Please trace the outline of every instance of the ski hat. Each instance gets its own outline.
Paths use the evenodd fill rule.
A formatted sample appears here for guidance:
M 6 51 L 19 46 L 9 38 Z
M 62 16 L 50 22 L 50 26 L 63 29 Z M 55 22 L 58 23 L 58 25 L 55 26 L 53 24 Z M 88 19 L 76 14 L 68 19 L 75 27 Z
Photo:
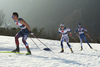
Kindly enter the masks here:
M 78 26 L 81 26 L 81 23 L 79 23 Z
M 60 27 L 65 25 L 62 23 L 61 22 Z

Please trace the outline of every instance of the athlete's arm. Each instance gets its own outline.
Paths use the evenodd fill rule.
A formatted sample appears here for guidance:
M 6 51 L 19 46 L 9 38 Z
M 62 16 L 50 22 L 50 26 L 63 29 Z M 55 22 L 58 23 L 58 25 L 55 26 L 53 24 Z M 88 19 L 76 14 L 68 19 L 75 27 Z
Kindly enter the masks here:
M 58 34 L 60 35 L 61 38 L 62 36 L 62 34 Z
M 21 19 L 20 22 L 22 24 L 26 26 L 29 31 L 31 31 L 29 26 L 25 21 Z
M 67 31 L 71 32 L 71 29 L 67 28 Z
M 70 36 L 72 36 L 71 29 L 67 28 L 67 32 L 68 30 L 70 32 Z
M 58 29 L 60 37 L 62 37 L 62 35 L 60 31 L 60 28 Z
M 77 33 L 78 29 L 78 27 L 75 32 L 73 33 Z
M 83 28 L 86 33 L 88 31 L 84 28 Z

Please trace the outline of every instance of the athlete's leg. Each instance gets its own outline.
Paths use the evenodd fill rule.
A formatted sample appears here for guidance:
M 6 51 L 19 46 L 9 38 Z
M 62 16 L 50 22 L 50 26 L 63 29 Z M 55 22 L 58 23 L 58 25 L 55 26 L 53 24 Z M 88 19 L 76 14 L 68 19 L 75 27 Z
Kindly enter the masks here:
M 27 28 L 22 30 L 23 34 L 22 41 L 26 47 L 26 48 L 28 52 L 26 55 L 32 54 L 31 53 L 31 51 L 30 51 L 28 43 L 26 41 L 29 34 L 29 30 Z
M 22 41 L 28 50 L 29 47 L 27 42 L 26 42 L 28 35 L 24 35 L 22 39 Z
M 22 37 L 22 32 L 21 31 L 19 32 L 15 35 L 15 41 L 16 45 L 19 45 L 19 39 L 18 41 L 19 37 Z
M 80 40 L 81 46 L 81 50 L 83 50 L 82 43 L 82 35 L 80 35 Z
M 85 42 L 89 45 L 90 45 L 85 36 L 83 37 L 85 38 L 83 38 Z
M 69 43 L 68 41 L 67 44 L 72 53 L 73 53 L 73 51 L 70 44 Z
M 80 38 L 80 41 L 82 47 L 82 38 Z
M 30 51 L 28 43 L 26 42 L 28 35 L 29 34 L 27 34 L 23 36 L 22 41 L 26 47 L 27 51 L 30 53 L 32 52 Z
M 63 44 L 64 38 L 62 36 L 61 41 L 61 53 L 64 52 Z
M 69 37 L 65 37 L 67 38 L 65 40 L 69 48 L 71 48 L 71 46 L 69 44 Z
M 21 37 L 22 37 L 22 32 L 21 31 L 17 33 L 15 37 L 16 49 L 11 52 L 20 52 L 19 46 L 19 42 L 18 38 Z
M 63 41 L 61 41 L 61 48 L 63 48 Z
M 73 51 L 70 44 L 69 43 L 69 37 L 66 37 L 66 42 L 68 46 L 72 53 L 73 53 Z
M 71 48 L 71 45 L 67 42 L 68 47 Z
M 86 39 L 85 35 L 84 37 L 84 41 L 88 44 L 91 49 L 93 49 L 89 43 Z

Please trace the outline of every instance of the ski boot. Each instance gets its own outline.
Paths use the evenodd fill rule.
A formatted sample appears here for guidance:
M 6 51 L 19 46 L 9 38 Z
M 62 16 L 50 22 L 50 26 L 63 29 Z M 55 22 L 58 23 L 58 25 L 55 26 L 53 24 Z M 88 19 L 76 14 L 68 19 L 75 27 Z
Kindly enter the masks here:
M 18 52 L 19 53 L 20 52 L 19 45 L 16 45 L 16 49 L 11 51 L 12 52 L 16 52 L 14 53 Z
M 91 46 L 91 45 L 88 46 L 92 49 L 93 49 Z
M 73 53 L 72 47 L 71 49 L 70 47 L 71 53 Z
M 20 50 L 21 49 L 17 48 L 16 49 L 11 51 L 12 52 L 16 52 L 14 53 L 18 52 L 19 54 Z
M 81 45 L 81 50 L 82 52 L 83 48 Z
M 61 50 L 60 53 L 63 53 L 64 51 L 65 50 Z
M 26 52 L 26 55 L 31 55 L 31 51 L 29 49 L 27 54 Z
M 62 49 L 61 47 L 62 51 L 61 49 L 60 53 L 63 53 L 64 51 L 63 47 Z

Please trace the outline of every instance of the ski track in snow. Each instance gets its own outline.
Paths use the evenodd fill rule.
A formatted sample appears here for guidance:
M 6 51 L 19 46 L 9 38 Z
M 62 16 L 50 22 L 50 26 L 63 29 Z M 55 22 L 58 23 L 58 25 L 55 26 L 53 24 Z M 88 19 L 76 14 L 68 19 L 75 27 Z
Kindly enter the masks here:
M 59 53 L 61 49 L 60 45 L 60 41 L 55 40 L 39 39 L 54 51 L 54 53 L 50 51 L 42 51 L 38 49 L 36 45 L 32 42 L 30 38 L 28 38 L 27 41 L 29 45 L 32 52 L 32 55 L 26 55 L 28 56 L 24 55 L 11 53 L 0 53 L 0 67 L 100 67 L 100 44 L 94 43 L 90 43 L 93 48 L 97 50 L 98 51 L 92 50 L 90 49 L 86 43 L 83 43 L 83 49 L 85 50 L 81 51 L 80 50 L 80 43 L 70 43 L 73 49 L 74 53 L 72 54 L 69 49 L 67 45 L 65 44 L 67 43 L 64 43 L 64 47 L 65 51 L 64 53 Z M 4 36 L 0 36 L 0 51 L 10 51 L 14 49 L 15 49 L 15 44 L 14 37 Z M 20 40 L 20 48 L 21 52 L 25 53 L 27 52 L 25 47 L 21 41 L 22 41 L 20 37 L 19 42 Z M 42 45 L 39 41 L 34 38 L 33 39 L 38 45 L 41 49 L 45 48 L 46 47 Z

